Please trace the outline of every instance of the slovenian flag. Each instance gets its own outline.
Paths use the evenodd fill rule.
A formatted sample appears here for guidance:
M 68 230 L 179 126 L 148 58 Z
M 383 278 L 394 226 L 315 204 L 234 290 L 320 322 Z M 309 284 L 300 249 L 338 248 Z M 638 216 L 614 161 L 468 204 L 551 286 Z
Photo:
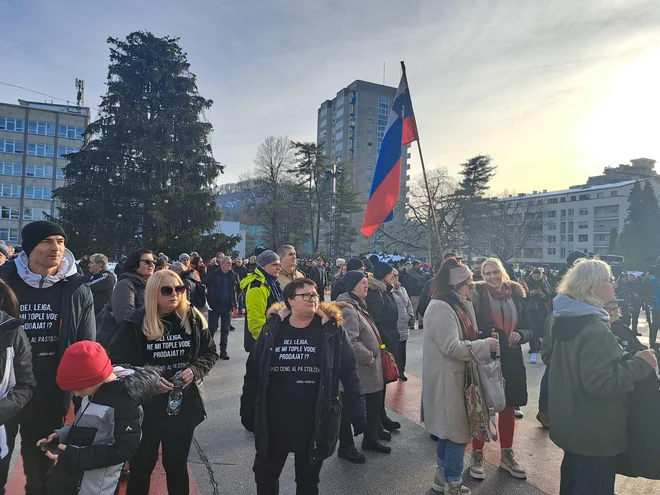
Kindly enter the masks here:
M 370 237 L 382 223 L 393 220 L 393 210 L 399 199 L 402 173 L 402 154 L 405 146 L 419 139 L 404 67 L 404 71 L 391 108 L 385 133 L 379 154 L 370 193 L 363 220 L 361 231 L 365 236 Z

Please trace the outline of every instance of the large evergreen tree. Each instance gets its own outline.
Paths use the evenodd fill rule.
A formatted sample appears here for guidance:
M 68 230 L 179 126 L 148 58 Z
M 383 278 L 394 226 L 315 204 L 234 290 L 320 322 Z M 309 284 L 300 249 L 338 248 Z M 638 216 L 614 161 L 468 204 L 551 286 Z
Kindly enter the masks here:
M 660 210 L 652 182 L 647 179 L 642 189 L 640 180 L 633 185 L 628 198 L 628 213 L 624 227 L 616 245 L 616 253 L 625 256 L 627 267 L 633 269 L 646 270 L 648 266 L 660 253 L 660 233 L 657 228 L 660 223 Z
M 198 93 L 195 75 L 190 72 L 186 55 L 178 44 L 178 38 L 169 37 L 159 38 L 148 32 L 133 32 L 124 40 L 109 37 L 110 61 L 106 94 L 102 99 L 99 116 L 86 130 L 87 141 L 79 153 L 71 155 L 66 171 L 66 185 L 54 192 L 59 208 L 60 221 L 75 234 L 70 241 L 79 252 L 98 250 L 119 253 L 138 246 L 174 251 L 193 248 L 220 217 L 212 187 L 223 168 L 213 157 L 209 137 L 212 127 L 202 116 L 213 104 Z

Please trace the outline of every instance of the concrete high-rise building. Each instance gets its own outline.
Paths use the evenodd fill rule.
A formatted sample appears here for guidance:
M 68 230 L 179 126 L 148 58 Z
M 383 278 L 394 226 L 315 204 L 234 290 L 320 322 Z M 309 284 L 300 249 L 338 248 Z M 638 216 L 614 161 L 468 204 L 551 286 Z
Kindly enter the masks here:
M 52 197 L 52 191 L 64 184 L 65 172 L 67 161 L 64 156 L 79 150 L 82 146 L 84 130 L 90 122 L 90 108 L 72 105 L 52 104 L 19 100 L 19 104 L 0 103 L 0 240 L 13 243 L 21 243 L 20 234 L 23 225 L 32 221 L 45 219 L 47 214 L 57 218 L 57 209 Z
M 317 129 L 317 144 L 324 144 L 325 155 L 335 164 L 352 169 L 352 182 L 354 190 L 359 192 L 361 200 L 366 204 L 369 197 L 378 155 L 384 135 L 396 88 L 359 80 L 340 90 L 333 99 L 324 101 L 318 110 Z M 402 172 L 399 204 L 395 211 L 394 223 L 403 223 L 405 214 L 405 201 L 409 167 L 407 163 L 408 154 L 407 147 L 402 147 Z M 375 247 L 361 233 L 354 246 L 354 253 L 341 253 L 352 254 Z M 363 214 L 355 214 L 353 222 L 360 229 Z

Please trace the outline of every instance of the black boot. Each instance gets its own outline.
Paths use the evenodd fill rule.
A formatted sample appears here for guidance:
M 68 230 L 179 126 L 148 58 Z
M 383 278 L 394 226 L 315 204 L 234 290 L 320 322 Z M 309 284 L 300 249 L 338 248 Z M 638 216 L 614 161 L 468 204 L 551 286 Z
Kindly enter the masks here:
M 381 424 L 385 430 L 387 430 L 390 432 L 397 430 L 401 428 L 401 424 L 400 423 L 389 418 L 387 415 L 383 414 L 380 419 Z
M 387 453 L 387 454 L 391 453 L 391 447 L 387 446 L 384 445 L 380 443 L 370 444 L 363 442 L 362 445 L 362 449 L 364 450 L 377 452 L 382 453 Z
M 378 439 L 381 440 L 387 441 L 391 441 L 392 438 L 391 433 L 384 429 L 380 429 L 380 430 L 378 433 Z
M 355 447 L 345 448 L 339 447 L 338 452 L 338 457 L 345 459 L 353 463 L 360 464 L 366 462 L 366 457 L 362 454 L 357 451 Z
M 226 352 L 226 351 L 222 352 L 221 352 L 219 357 L 223 360 L 229 360 L 230 358 Z

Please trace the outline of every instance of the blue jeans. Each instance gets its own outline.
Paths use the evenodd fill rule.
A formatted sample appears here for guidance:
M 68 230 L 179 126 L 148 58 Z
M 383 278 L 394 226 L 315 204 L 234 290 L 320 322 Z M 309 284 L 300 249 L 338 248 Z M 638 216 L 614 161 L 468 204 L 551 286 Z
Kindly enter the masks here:
M 467 444 L 458 444 L 449 440 L 439 439 L 437 449 L 438 466 L 443 466 L 445 481 L 454 483 L 462 480 L 462 474 L 464 466 L 464 458 Z
M 549 366 L 546 367 L 544 374 L 541 381 L 540 388 L 539 401 L 538 410 L 541 412 L 549 412 L 549 406 L 548 404 L 549 400 Z

